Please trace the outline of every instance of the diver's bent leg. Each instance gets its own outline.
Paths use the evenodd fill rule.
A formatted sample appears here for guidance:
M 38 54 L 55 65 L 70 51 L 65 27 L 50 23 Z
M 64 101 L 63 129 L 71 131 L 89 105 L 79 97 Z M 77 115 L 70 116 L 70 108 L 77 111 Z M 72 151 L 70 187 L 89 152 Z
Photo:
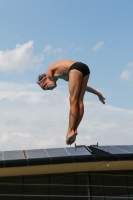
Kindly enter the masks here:
M 67 144 L 69 144 L 70 138 L 71 136 L 75 135 L 75 128 L 79 113 L 79 105 L 78 100 L 79 102 L 79 96 L 82 83 L 83 76 L 82 73 L 76 70 L 71 70 L 69 74 L 69 85 L 70 101 L 70 107 L 69 120 L 68 131 L 66 136 L 66 140 Z
M 70 99 L 70 106 L 69 119 L 69 123 L 68 132 L 73 131 L 71 130 L 75 130 L 75 126 L 78 118 L 79 112 L 79 106 L 78 99 L 73 99 L 71 96 Z
M 69 87 L 70 99 L 69 97 L 70 101 L 70 108 L 69 121 L 68 132 L 75 129 L 76 122 L 78 117 L 79 111 L 79 107 L 78 102 L 81 88 L 82 84 L 83 77 L 82 73 L 76 70 L 71 70 L 69 74 Z
M 75 134 L 77 131 L 77 129 L 83 117 L 84 113 L 84 103 L 83 102 L 84 96 L 86 89 L 87 84 L 89 77 L 89 75 L 86 75 L 83 79 L 81 88 L 79 96 L 79 113 L 77 121 L 75 127 Z
M 77 132 L 77 129 L 83 117 L 84 113 L 84 106 L 83 101 L 79 101 L 79 112 L 78 116 L 75 127 L 75 132 Z

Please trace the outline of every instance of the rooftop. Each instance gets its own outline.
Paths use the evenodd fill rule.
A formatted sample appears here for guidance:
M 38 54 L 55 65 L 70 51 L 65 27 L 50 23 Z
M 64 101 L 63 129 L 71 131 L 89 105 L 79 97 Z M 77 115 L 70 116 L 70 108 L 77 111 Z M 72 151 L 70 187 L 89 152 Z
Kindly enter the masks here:
M 7 176 L 12 174 L 17 175 L 22 175 L 31 173 L 57 173 L 75 171 L 86 171 L 109 170 L 122 170 L 133 169 L 133 145 L 120 145 L 100 146 L 96 145 L 86 146 L 85 145 L 77 146 L 73 147 L 61 148 L 37 149 L 29 150 L 3 151 L 0 152 L 0 176 Z

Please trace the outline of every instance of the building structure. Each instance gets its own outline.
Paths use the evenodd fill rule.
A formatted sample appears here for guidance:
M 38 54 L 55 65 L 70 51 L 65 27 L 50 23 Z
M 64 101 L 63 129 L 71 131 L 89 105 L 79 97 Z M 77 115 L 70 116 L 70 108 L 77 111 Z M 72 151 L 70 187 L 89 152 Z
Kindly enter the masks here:
M 38 149 L 32 150 L 6 151 L 0 152 L 0 199 L 3 200 L 57 200 L 63 199 L 68 200 L 73 200 L 77 199 L 84 200 L 101 200 L 105 199 L 107 200 L 122 199 L 126 200 L 133 199 L 133 145 L 123 145 L 101 146 L 96 145 L 86 146 L 79 146 L 64 148 Z

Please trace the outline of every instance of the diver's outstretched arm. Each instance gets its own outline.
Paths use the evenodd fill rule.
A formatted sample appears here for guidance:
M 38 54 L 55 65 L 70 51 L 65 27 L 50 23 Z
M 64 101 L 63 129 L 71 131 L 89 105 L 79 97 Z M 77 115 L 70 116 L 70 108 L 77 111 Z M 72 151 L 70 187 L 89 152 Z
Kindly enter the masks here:
M 101 93 L 93 88 L 89 87 L 91 86 L 86 86 L 86 91 L 94 94 L 98 96 L 100 101 L 104 104 L 105 104 L 105 100 L 106 100 Z

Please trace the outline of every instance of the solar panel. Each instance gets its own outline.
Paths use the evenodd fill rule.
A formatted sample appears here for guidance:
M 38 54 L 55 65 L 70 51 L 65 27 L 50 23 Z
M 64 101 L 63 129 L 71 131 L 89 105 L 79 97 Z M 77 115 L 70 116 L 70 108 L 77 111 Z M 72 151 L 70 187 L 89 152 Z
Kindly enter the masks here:
M 4 160 L 14 160 L 25 159 L 23 152 L 24 151 L 4 151 L 3 153 L 2 151 L 3 159 Z
M 54 148 L 52 149 L 46 149 L 46 151 L 50 157 L 60 157 L 69 156 L 69 155 L 66 150 L 65 148 Z
M 74 147 L 66 148 L 66 149 L 68 152 L 70 156 L 74 156 L 87 155 L 91 155 L 91 154 L 84 146 L 80 147 L 77 146 L 75 149 Z
M 117 145 L 113 146 L 115 147 L 124 151 L 126 152 L 124 153 L 133 153 L 133 147 L 128 145 Z
M 106 152 L 113 154 L 126 154 L 129 153 L 121 149 L 117 148 L 114 146 L 98 146 L 98 149 L 100 149 Z
M 33 150 L 25 150 L 25 151 L 27 158 L 31 159 L 34 158 L 47 158 L 48 156 L 45 150 L 43 149 L 37 149 Z

